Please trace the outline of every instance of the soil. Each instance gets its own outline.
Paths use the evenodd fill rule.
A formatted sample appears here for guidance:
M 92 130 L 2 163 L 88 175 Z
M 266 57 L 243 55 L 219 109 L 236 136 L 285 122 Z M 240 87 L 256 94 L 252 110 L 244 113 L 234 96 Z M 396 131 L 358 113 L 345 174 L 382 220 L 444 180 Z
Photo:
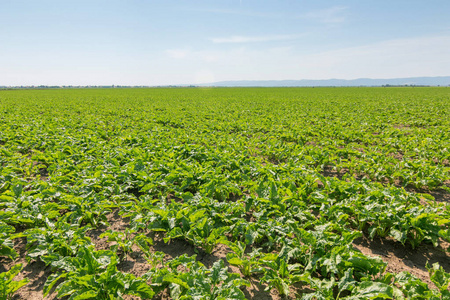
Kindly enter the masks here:
M 436 188 L 431 190 L 427 188 L 423 188 L 419 189 L 409 185 L 405 187 L 402 184 L 399 180 L 395 180 L 394 185 L 399 188 L 404 187 L 407 192 L 414 193 L 421 193 L 428 194 L 434 197 L 436 202 L 445 202 L 450 203 L 450 192 L 444 188 L 450 188 L 450 180 L 444 181 L 441 187 Z M 339 172 L 331 166 L 325 166 L 322 171 L 322 175 L 326 177 L 332 177 L 340 179 L 338 180 L 343 180 L 344 174 L 348 173 L 348 169 L 344 168 Z M 319 181 L 319 187 L 323 187 L 323 183 Z M 356 176 L 357 180 L 361 178 L 361 176 Z M 388 184 L 387 180 L 386 182 L 381 182 L 384 184 Z
M 15 249 L 18 253 L 20 258 L 14 262 L 5 258 L 0 258 L 0 272 L 4 272 L 10 269 L 14 264 L 21 263 L 23 267 L 22 271 L 16 276 L 15 280 L 20 280 L 24 278 L 29 278 L 29 283 L 17 291 L 13 298 L 15 300 L 43 300 L 43 288 L 46 281 L 51 272 L 50 268 L 40 261 L 32 261 L 29 263 L 25 260 L 26 254 L 26 242 L 25 238 L 15 239 Z M 155 235 L 153 238 L 154 243 L 151 249 L 153 252 L 160 251 L 165 253 L 164 262 L 184 254 L 189 256 L 196 255 L 197 260 L 209 268 L 221 258 L 230 271 L 241 274 L 238 268 L 233 266 L 229 265 L 226 259 L 226 254 L 231 251 L 227 246 L 220 244 L 215 247 L 211 254 L 207 254 L 203 249 L 194 246 L 183 240 L 172 240 L 165 244 L 161 236 Z M 109 229 L 124 232 L 128 226 L 129 219 L 120 217 L 117 209 L 106 217 L 110 226 L 102 226 L 87 233 L 97 250 L 108 249 L 115 242 L 108 242 L 106 238 L 100 238 L 100 235 Z M 117 266 L 118 270 L 138 276 L 142 276 L 151 268 L 140 249 L 134 245 L 131 252 L 123 256 L 121 261 Z M 260 284 L 259 280 L 254 278 L 249 278 L 250 286 L 242 289 L 248 299 L 275 300 L 282 299 L 276 291 L 266 291 L 267 285 Z M 154 299 L 161 300 L 171 299 L 168 289 L 155 296 Z M 51 300 L 57 299 L 56 294 L 54 291 L 44 299 Z M 295 299 L 295 295 L 299 289 L 293 287 L 290 299 Z M 126 295 L 125 300 L 134 300 L 139 298 Z
M 446 272 L 450 272 L 450 244 L 441 240 L 438 247 L 428 244 L 423 243 L 414 249 L 409 245 L 404 245 L 390 238 L 377 238 L 371 240 L 364 236 L 354 241 L 354 247 L 366 255 L 380 257 L 387 265 L 386 271 L 392 273 L 398 273 L 406 271 L 417 277 L 426 283 L 432 288 L 435 288 L 429 279 L 429 274 L 426 268 L 427 262 L 430 268 L 432 264 L 437 262 L 444 268 Z
M 17 260 L 13 262 L 10 259 L 0 258 L 0 273 L 9 270 L 13 265 L 22 264 L 22 271 L 13 279 L 19 281 L 25 278 L 29 280 L 28 284 L 18 290 L 13 297 L 14 299 L 38 300 L 43 299 L 43 288 L 46 281 L 51 272 L 50 268 L 45 266 L 44 262 L 31 260 L 29 264 L 25 258 L 26 254 L 26 242 L 25 238 L 19 238 L 15 240 L 15 246 L 14 248 L 19 255 Z M 46 299 L 56 299 L 54 293 L 49 295 Z
M 428 194 L 434 197 L 435 201 L 438 202 L 445 202 L 450 203 L 450 192 L 442 188 L 438 188 L 433 190 L 425 189 L 415 189 L 417 188 L 406 186 L 405 190 L 411 193 L 421 193 Z M 449 184 L 447 182 L 443 182 L 446 187 L 449 187 Z
M 340 180 L 342 180 L 345 174 L 348 173 L 348 169 L 344 168 L 338 172 L 339 171 L 335 170 L 332 166 L 325 166 L 322 173 L 324 177 L 335 177 L 339 179 Z
M 403 245 L 389 238 L 369 240 L 366 236 L 354 241 L 354 247 L 366 255 L 379 257 L 388 264 L 386 271 L 393 273 L 405 271 L 409 272 L 433 287 L 429 279 L 428 272 L 425 266 L 438 262 L 446 271 L 450 273 L 450 254 L 444 250 L 450 247 L 449 243 L 441 241 L 440 247 L 436 248 L 427 244 L 421 244 L 418 248 L 414 249 L 407 245 Z M 29 279 L 29 283 L 17 291 L 13 299 L 39 300 L 43 299 L 43 287 L 52 270 L 40 261 L 32 261 L 28 263 L 25 258 L 26 254 L 26 238 L 15 239 L 15 249 L 18 253 L 20 258 L 14 262 L 4 258 L 0 258 L 0 273 L 9 270 L 13 264 L 22 263 L 23 270 L 14 280 Z M 190 256 L 197 255 L 197 260 L 209 268 L 221 258 L 231 272 L 240 273 L 239 269 L 227 263 L 226 254 L 231 251 L 226 245 L 218 244 L 211 254 L 207 254 L 201 249 L 190 244 L 183 240 L 174 240 L 164 243 L 161 235 L 156 234 L 152 236 L 154 243 L 151 250 L 155 252 L 160 251 L 165 253 L 163 262 L 184 254 Z M 97 250 L 106 249 L 112 246 L 114 242 L 108 242 L 106 238 L 100 238 L 101 234 L 109 229 L 123 232 L 127 229 L 129 220 L 120 216 L 117 209 L 107 216 L 110 227 L 103 226 L 91 231 L 87 234 L 95 245 Z M 130 273 L 136 276 L 142 276 L 151 268 L 142 252 L 137 246 L 133 246 L 132 251 L 123 256 L 121 261 L 117 266 L 120 271 Z M 276 300 L 283 298 L 274 290 L 266 290 L 267 286 L 260 283 L 259 278 L 249 278 L 250 286 L 242 289 L 247 299 Z M 308 287 L 292 287 L 289 299 L 295 299 L 301 291 L 308 292 Z M 169 291 L 165 290 L 153 298 L 160 300 L 170 299 Z M 56 293 L 52 292 L 46 299 L 51 300 L 56 299 Z M 128 300 L 139 299 L 131 296 L 124 298 Z
M 227 246 L 220 244 L 215 247 L 211 254 L 207 254 L 201 249 L 190 244 L 183 240 L 172 240 L 168 243 L 164 243 L 161 237 L 156 237 L 154 241 L 153 250 L 156 251 L 160 251 L 165 253 L 164 261 L 166 261 L 186 253 L 188 256 L 197 255 L 197 260 L 203 264 L 208 268 L 211 268 L 214 263 L 221 259 L 223 260 L 230 271 L 242 275 L 237 267 L 229 265 L 226 259 L 226 254 L 231 251 Z M 281 299 L 276 291 L 265 291 L 267 285 L 260 284 L 259 280 L 250 277 L 250 287 L 245 287 L 243 291 L 247 299 L 259 299 L 264 300 Z M 162 300 L 171 299 L 167 290 L 158 296 L 154 299 Z

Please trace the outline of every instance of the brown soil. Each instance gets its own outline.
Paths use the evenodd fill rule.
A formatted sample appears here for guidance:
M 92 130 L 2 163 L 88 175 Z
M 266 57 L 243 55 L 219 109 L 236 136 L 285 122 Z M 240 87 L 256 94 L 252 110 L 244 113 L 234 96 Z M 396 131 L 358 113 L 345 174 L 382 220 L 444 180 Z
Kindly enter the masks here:
M 428 194 L 434 197 L 436 202 L 446 202 L 450 203 L 450 192 L 443 188 L 437 188 L 432 190 L 425 188 L 418 189 L 409 185 L 405 187 L 402 184 L 399 180 L 395 180 L 393 185 L 399 188 L 405 188 L 405 190 L 411 193 L 423 193 Z M 322 175 L 326 177 L 333 177 L 342 180 L 345 174 L 348 173 L 348 169 L 344 168 L 339 172 L 331 166 L 325 166 L 322 171 Z M 443 183 L 443 187 L 450 188 L 450 181 L 448 180 Z M 388 180 L 381 182 L 383 184 L 389 184 Z M 319 186 L 322 187 L 323 183 L 319 181 Z M 359 175 L 354 178 L 360 179 Z
M 410 125 L 406 124 L 397 124 L 393 126 L 394 128 L 399 129 L 405 129 L 410 128 Z
M 429 274 L 426 268 L 427 262 L 430 266 L 434 263 L 438 263 L 448 272 L 450 272 L 450 254 L 447 250 L 450 244 L 441 240 L 439 247 L 435 247 L 432 245 L 423 243 L 414 249 L 408 245 L 403 246 L 402 244 L 394 240 L 387 238 L 382 239 L 378 238 L 371 240 L 366 237 L 362 237 L 354 240 L 354 247 L 359 250 L 364 254 L 370 256 L 375 256 L 379 257 L 388 264 L 386 271 L 392 273 L 399 273 L 405 270 L 428 284 L 432 289 L 434 286 L 429 279 Z
M 325 166 L 322 173 L 324 177 L 334 177 L 340 179 L 338 180 L 342 180 L 344 175 L 347 173 L 348 173 L 348 169 L 344 168 L 339 171 L 339 172 L 336 170 L 331 166 Z
M 425 189 L 417 189 L 413 187 L 407 186 L 405 190 L 411 193 L 419 193 L 428 194 L 434 197 L 435 201 L 438 202 L 446 202 L 450 203 L 450 192 L 442 188 L 438 188 L 433 190 Z M 448 186 L 447 182 L 443 184 L 448 187 Z
M 448 190 L 441 189 L 437 189 L 435 190 L 427 192 L 434 197 L 436 202 L 446 202 L 450 203 L 450 192 L 446 191 Z
M 14 248 L 19 255 L 19 258 L 13 262 L 10 259 L 0 258 L 0 272 L 4 272 L 10 269 L 13 265 L 22 264 L 22 271 L 13 279 L 19 281 L 25 278 L 29 279 L 29 283 L 25 286 L 21 288 L 14 294 L 13 299 L 39 300 L 43 299 L 43 288 L 46 281 L 51 272 L 49 267 L 46 267 L 44 263 L 40 261 L 31 261 L 28 263 L 25 258 L 26 254 L 26 242 L 25 238 L 20 238 L 15 240 L 15 246 Z M 54 293 L 45 298 L 48 299 L 56 299 Z
M 154 251 L 160 251 L 166 254 L 164 261 L 166 261 L 184 254 L 187 254 L 188 256 L 197 255 L 197 260 L 203 264 L 208 268 L 212 267 L 212 265 L 220 259 L 224 261 L 229 270 L 229 271 L 240 274 L 243 277 L 238 268 L 234 266 L 229 265 L 226 259 L 226 254 L 231 251 L 227 246 L 221 244 L 217 245 L 211 254 L 207 254 L 201 249 L 190 244 L 183 240 L 172 240 L 168 243 L 164 243 L 161 237 L 155 237 L 153 248 Z M 243 291 L 247 299 L 253 299 L 270 300 L 281 299 L 276 291 L 265 291 L 267 285 L 260 284 L 260 281 L 254 278 L 250 278 L 249 281 L 251 285 L 250 287 L 245 287 Z M 160 300 L 171 299 L 168 291 L 165 291 L 154 298 Z
M 17 291 L 13 299 L 18 300 L 43 300 L 43 288 L 46 281 L 51 272 L 50 267 L 46 267 L 44 263 L 40 261 L 32 261 L 28 264 L 26 260 L 26 239 L 15 239 L 15 248 L 18 253 L 20 258 L 14 262 L 4 258 L 0 258 L 0 272 L 4 272 L 8 270 L 15 264 L 22 263 L 23 269 L 15 279 L 18 280 L 25 278 L 29 278 L 29 283 Z M 194 246 L 182 240 L 172 240 L 165 244 L 161 236 L 157 235 L 153 237 L 154 243 L 151 249 L 155 252 L 160 251 L 165 253 L 164 262 L 181 255 L 186 254 L 189 256 L 197 255 L 197 260 L 209 268 L 220 259 L 224 260 L 225 264 L 231 272 L 240 273 L 238 267 L 230 266 L 226 260 L 226 255 L 230 250 L 227 246 L 220 244 L 215 248 L 211 254 L 205 253 L 203 249 Z M 114 242 L 108 242 L 106 238 L 99 238 L 100 235 L 109 229 L 117 231 L 125 231 L 128 226 L 129 220 L 122 218 L 119 214 L 117 209 L 107 216 L 109 227 L 102 226 L 87 233 L 97 250 L 108 249 Z M 147 272 L 151 267 L 146 260 L 143 253 L 135 244 L 132 248 L 133 251 L 122 257 L 121 262 L 116 266 L 120 271 L 132 274 L 136 276 L 141 276 Z M 253 278 L 249 279 L 251 286 L 242 290 L 248 299 L 276 300 L 281 298 L 276 291 L 266 291 L 266 285 L 260 284 L 259 280 Z M 153 298 L 158 300 L 171 299 L 169 291 L 167 289 Z M 54 292 L 44 299 L 51 300 L 57 299 Z M 136 297 L 126 296 L 126 300 L 140 299 Z M 291 298 L 294 299 L 295 288 Z
M 372 256 L 378 256 L 388 263 L 387 271 L 394 273 L 405 271 L 409 272 L 431 285 L 425 265 L 437 262 L 448 272 L 450 272 L 450 253 L 444 251 L 450 244 L 441 241 L 440 248 L 435 248 L 431 245 L 423 244 L 414 249 L 389 239 L 380 239 L 370 240 L 364 237 L 355 240 L 354 247 L 360 250 L 364 254 Z M 26 242 L 24 238 L 15 240 L 15 248 L 21 258 L 14 262 L 1 257 L 0 262 L 0 273 L 9 270 L 11 266 L 17 263 L 23 263 L 23 270 L 15 279 L 19 280 L 25 278 L 29 278 L 29 283 L 17 292 L 13 299 L 39 300 L 43 298 L 43 286 L 51 272 L 49 267 L 39 261 L 32 261 L 28 264 L 25 258 L 26 254 Z M 231 272 L 240 273 L 239 269 L 228 264 L 225 256 L 230 250 L 226 245 L 218 244 L 211 254 L 207 254 L 203 249 L 194 246 L 183 240 L 172 240 L 165 244 L 160 234 L 152 234 L 154 243 L 151 249 L 153 252 L 160 251 L 165 253 L 163 262 L 184 254 L 190 256 L 197 255 L 197 260 L 209 268 L 221 258 Z M 104 238 L 100 239 L 99 236 L 108 229 L 124 232 L 128 226 L 129 220 L 120 216 L 117 209 L 107 216 L 110 227 L 103 226 L 87 233 L 95 245 L 97 250 L 109 248 L 113 243 Z M 133 246 L 132 252 L 123 256 L 121 261 L 117 266 L 120 271 L 132 274 L 136 276 L 143 276 L 151 267 L 142 252 L 137 246 Z M 242 290 L 248 299 L 258 299 L 267 300 L 281 299 L 280 295 L 274 290 L 266 291 L 267 285 L 261 284 L 258 278 L 249 278 L 250 287 L 246 287 Z M 295 299 L 301 291 L 308 292 L 307 288 L 298 286 L 291 289 L 290 299 Z M 154 298 L 161 300 L 170 299 L 169 291 L 165 290 Z M 44 299 L 55 300 L 56 295 L 53 293 Z M 135 297 L 126 297 L 127 300 L 138 299 Z
M 396 152 L 398 153 L 389 153 L 388 156 L 390 156 L 400 161 L 402 160 L 404 156 L 403 153 Z

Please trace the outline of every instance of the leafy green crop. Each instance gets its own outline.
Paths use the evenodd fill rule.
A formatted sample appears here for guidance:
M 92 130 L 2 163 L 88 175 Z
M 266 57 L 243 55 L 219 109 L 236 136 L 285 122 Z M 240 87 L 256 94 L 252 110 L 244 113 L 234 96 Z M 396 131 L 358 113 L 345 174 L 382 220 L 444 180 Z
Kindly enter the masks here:
M 150 279 L 157 290 L 169 286 L 171 297 L 175 299 L 246 299 L 240 287 L 243 286 L 250 286 L 249 282 L 243 279 L 237 273 L 229 273 L 222 260 L 216 261 L 210 269 L 206 269 L 201 263 L 197 262 L 195 256 L 191 257 L 183 255 L 166 263 L 169 268 L 159 270 L 153 269 L 145 275 Z M 181 265 L 184 271 L 179 271 Z
M 52 275 L 48 278 L 44 288 L 44 297 L 48 294 L 55 285 L 56 287 L 57 297 L 63 297 L 68 296 L 70 300 L 83 299 L 122 299 L 122 295 L 134 295 L 139 296 L 143 299 L 151 299 L 154 294 L 153 290 L 146 284 L 144 280 L 137 278 L 131 274 L 125 274 L 117 270 L 117 257 L 110 251 L 93 251 L 92 247 L 82 247 L 78 252 L 76 257 L 65 257 L 58 261 L 52 262 L 52 266 L 62 270 Z
M 13 227 L 8 225 L 3 222 L 0 221 L 0 256 L 5 256 L 11 258 L 9 259 L 13 259 L 17 257 L 17 252 L 13 249 L 14 245 L 10 237 L 10 233 L 14 232 L 15 230 Z
M 119 299 L 129 295 L 146 299 L 167 293 L 177 299 L 244 299 L 248 283 L 256 281 L 282 296 L 309 299 L 436 299 L 448 297 L 448 270 L 435 266 L 429 267 L 430 280 L 436 287 L 431 288 L 423 281 L 408 273 L 389 274 L 382 259 L 367 256 L 354 249 L 355 240 L 361 237 L 396 240 L 399 246 L 419 249 L 425 244 L 441 247 L 450 241 L 450 207 L 447 202 L 450 185 L 450 103 L 448 88 L 248 88 L 204 89 L 200 88 L 13 90 L 0 90 L 0 258 L 9 262 L 18 258 L 44 262 L 50 273 L 43 292 L 73 299 Z M 126 262 L 138 262 L 143 274 L 123 267 Z M 184 245 L 173 251 L 163 252 L 164 244 Z M 205 257 L 216 262 L 208 268 L 201 262 Z M 185 255 L 194 250 L 200 257 Z M 7 290 L 10 298 L 15 290 Z
M 14 277 L 18 275 L 22 268 L 22 264 L 15 264 L 10 270 L 6 272 L 0 273 L 0 299 L 10 300 L 16 291 L 28 283 L 28 279 L 23 279 L 19 281 L 14 281 Z
M 260 265 L 261 249 L 254 249 L 251 253 L 246 254 L 245 249 L 246 251 L 246 245 L 240 242 L 233 243 L 227 242 L 226 244 L 231 248 L 232 252 L 227 253 L 226 257 L 228 262 L 232 265 L 237 266 L 245 277 L 249 277 L 253 274 L 262 272 L 262 269 Z
M 441 299 L 450 299 L 450 273 L 445 272 L 445 271 L 438 263 L 434 263 L 431 268 L 427 265 L 427 268 L 430 274 L 430 279 L 438 288 L 441 294 Z

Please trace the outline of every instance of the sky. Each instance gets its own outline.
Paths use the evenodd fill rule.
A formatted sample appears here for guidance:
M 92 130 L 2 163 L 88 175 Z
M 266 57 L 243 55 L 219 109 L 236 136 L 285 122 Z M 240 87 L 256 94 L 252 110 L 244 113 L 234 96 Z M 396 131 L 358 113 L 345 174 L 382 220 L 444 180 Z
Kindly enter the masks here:
M 433 76 L 450 76 L 450 0 L 415 1 L 355 0 L 342 1 L 336 0 L 303 1 L 273 0 L 191 0 L 187 1 L 119 0 L 57 0 L 0 0 L 0 86 L 37 85 L 156 85 L 196 84 L 232 80 L 273 80 L 387 78 Z

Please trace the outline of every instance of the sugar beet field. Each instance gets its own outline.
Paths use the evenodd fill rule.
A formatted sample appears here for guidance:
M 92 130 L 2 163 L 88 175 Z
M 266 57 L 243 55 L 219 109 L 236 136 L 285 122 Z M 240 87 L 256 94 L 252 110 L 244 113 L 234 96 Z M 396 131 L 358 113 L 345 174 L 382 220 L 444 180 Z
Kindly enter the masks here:
M 450 299 L 450 88 L 407 88 L 228 88 L 0 90 L 0 299 L 384 299 Z

